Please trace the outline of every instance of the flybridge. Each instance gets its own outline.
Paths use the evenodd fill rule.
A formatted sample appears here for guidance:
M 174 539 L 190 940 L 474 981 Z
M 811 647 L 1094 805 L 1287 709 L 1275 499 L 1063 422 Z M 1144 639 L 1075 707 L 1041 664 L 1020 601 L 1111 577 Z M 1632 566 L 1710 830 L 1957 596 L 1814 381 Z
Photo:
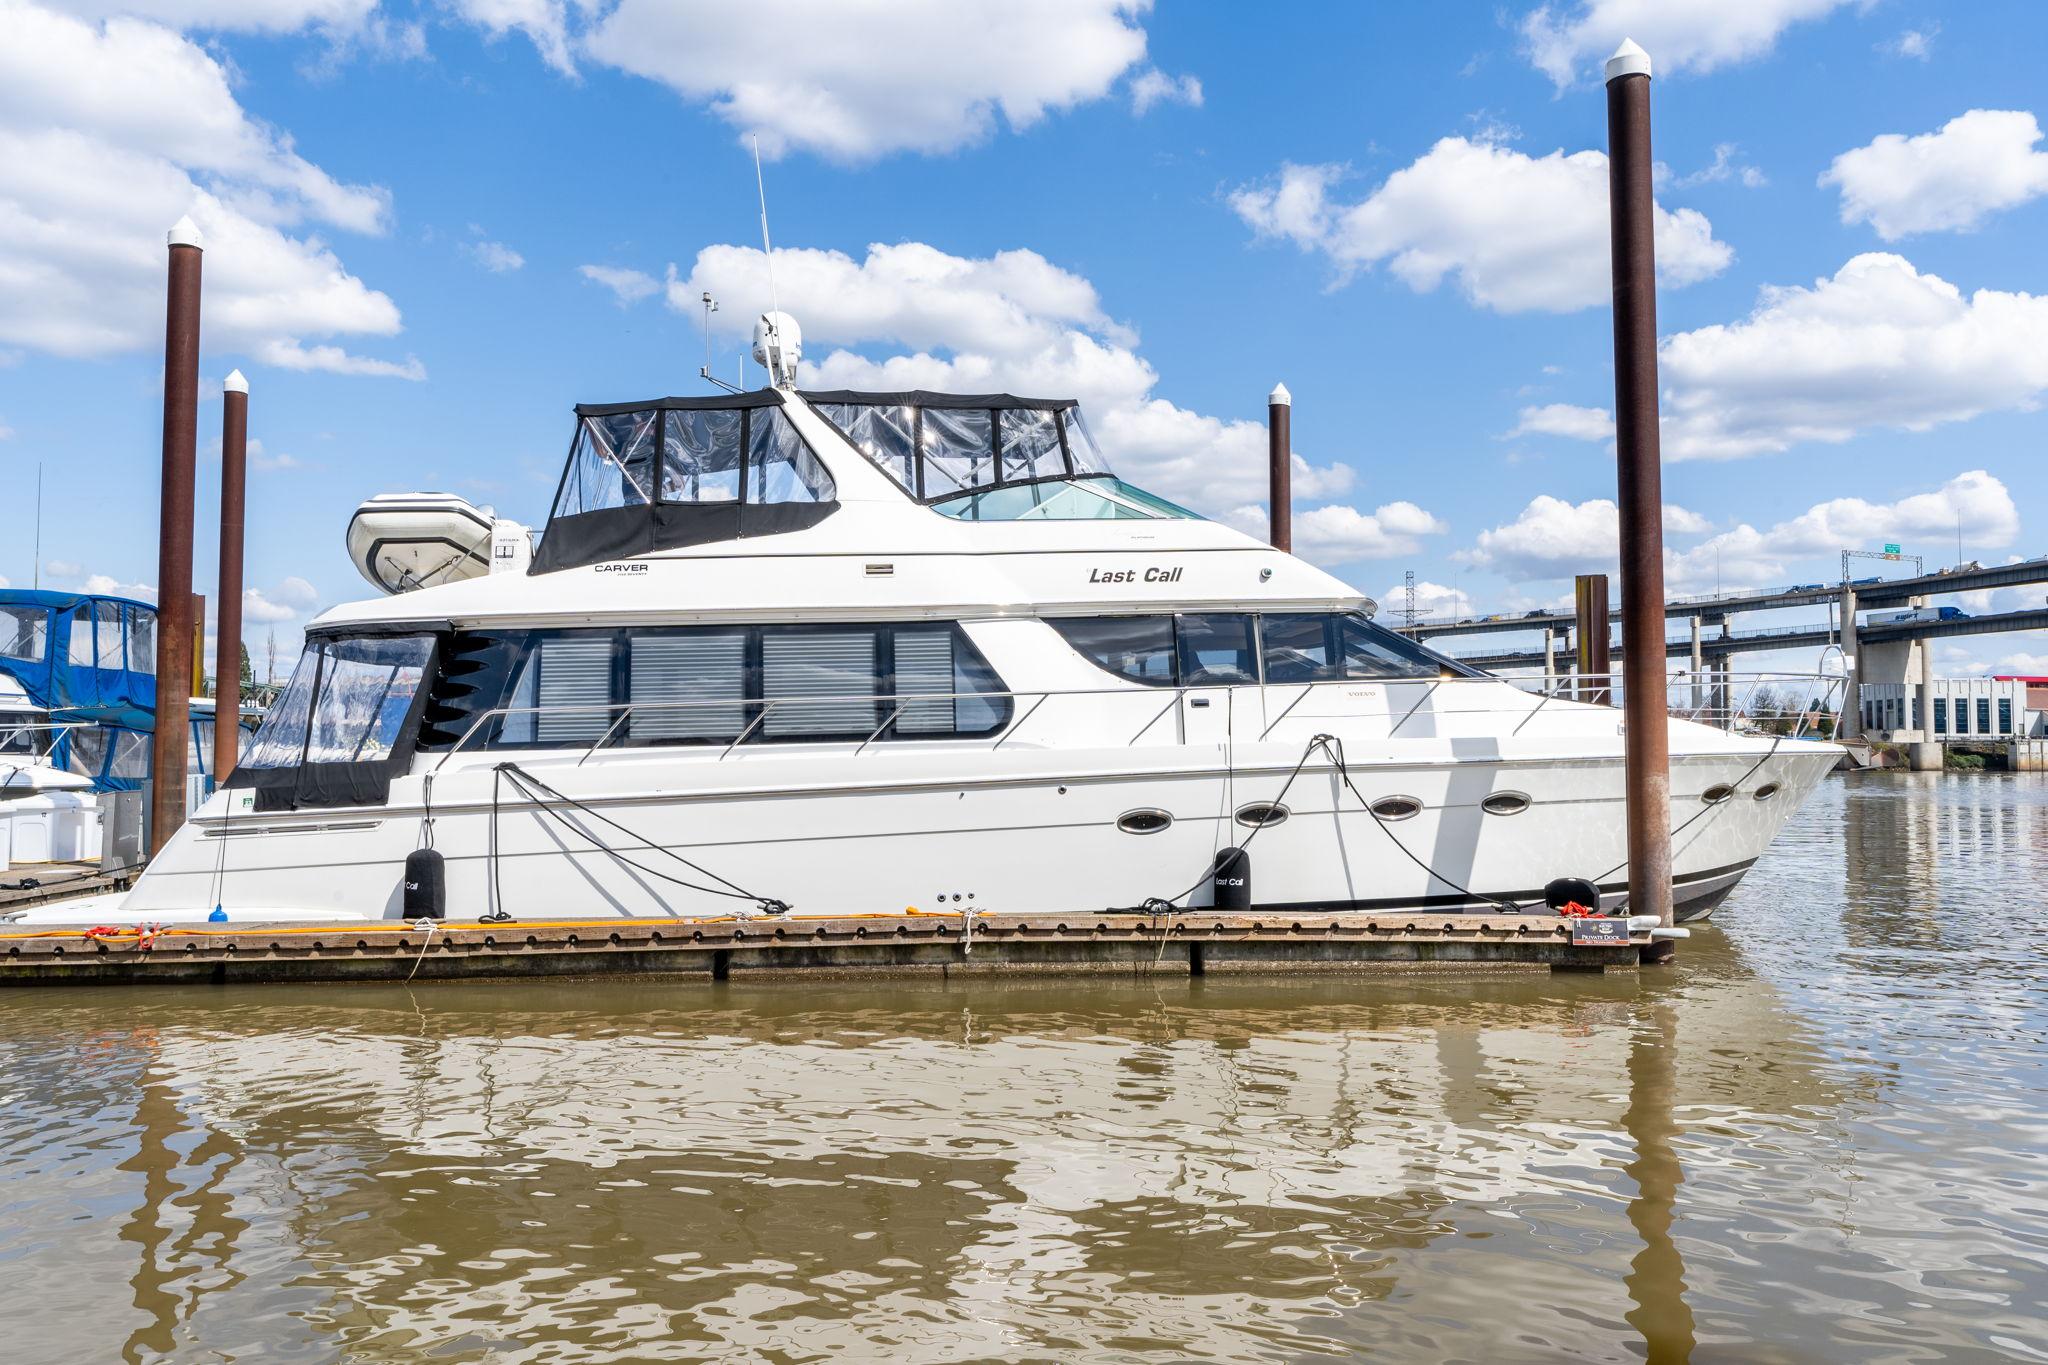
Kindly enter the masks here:
M 629 559 L 656 551 L 805 530 L 841 510 L 832 464 L 858 454 L 890 478 L 906 498 L 961 521 L 1197 519 L 1195 514 L 1126 483 L 1110 473 L 1072 400 L 1021 398 L 1007 394 L 808 392 L 795 395 L 768 388 L 750 393 L 578 407 L 576 432 L 540 549 L 531 563 L 535 573 Z M 789 412 L 805 406 L 825 421 L 828 449 L 818 450 Z

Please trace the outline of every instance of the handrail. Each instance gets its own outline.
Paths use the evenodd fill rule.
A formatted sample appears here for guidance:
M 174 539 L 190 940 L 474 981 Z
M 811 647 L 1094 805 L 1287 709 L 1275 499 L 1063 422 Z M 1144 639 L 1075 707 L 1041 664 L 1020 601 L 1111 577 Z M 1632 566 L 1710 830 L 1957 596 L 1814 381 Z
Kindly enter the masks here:
M 717 755 L 723 761 L 759 731 L 776 707 L 868 703 L 893 707 L 881 724 L 861 738 L 853 735 L 826 737 L 822 742 L 854 743 L 856 755 L 870 747 L 900 716 L 909 703 L 1005 699 L 1026 704 L 1006 726 L 985 736 L 992 750 L 1011 740 L 1052 698 L 1167 695 L 1165 703 L 1127 742 L 1136 743 L 1173 709 L 1183 708 L 1189 692 L 1214 692 L 1214 686 L 1135 686 L 1086 688 L 835 695 L 771 698 L 553 704 L 545 706 L 499 707 L 480 713 L 450 748 L 438 756 L 433 772 L 471 746 L 495 722 L 518 716 L 561 716 L 587 714 L 616 717 L 593 740 L 564 742 L 564 749 L 582 745 L 577 766 L 611 743 L 633 713 L 747 708 L 753 716 Z M 1572 674 L 1525 674 L 1479 677 L 1325 679 L 1243 684 L 1270 693 L 1290 687 L 1301 691 L 1259 734 L 1263 740 L 1290 715 L 1313 688 L 1412 685 L 1424 689 L 1414 704 L 1385 711 L 1391 739 L 1443 689 L 1499 684 L 1539 695 L 1534 707 L 1457 707 L 1457 714 L 1514 714 L 1524 716 L 1516 731 L 1554 701 L 1580 701 L 1555 684 L 1584 683 L 1585 676 Z M 1757 727 L 1762 709 L 1756 703 L 1759 688 L 1800 684 L 1803 693 L 1820 701 L 1819 707 L 1800 704 L 1791 734 L 1803 736 L 1814 713 L 1829 713 L 1833 694 L 1843 685 L 1840 675 L 1782 673 L 1726 674 L 1707 670 L 1668 675 L 1666 692 L 1697 687 L 1710 697 L 1727 685 L 1732 697 L 1736 684 L 1747 684 L 1742 704 L 1666 705 L 1673 715 L 1730 730 Z M 1599 684 L 1618 702 L 1622 684 L 1618 674 Z M 1761 723 L 1778 723 L 1767 714 Z M 1818 683 L 1818 694 L 1805 688 Z

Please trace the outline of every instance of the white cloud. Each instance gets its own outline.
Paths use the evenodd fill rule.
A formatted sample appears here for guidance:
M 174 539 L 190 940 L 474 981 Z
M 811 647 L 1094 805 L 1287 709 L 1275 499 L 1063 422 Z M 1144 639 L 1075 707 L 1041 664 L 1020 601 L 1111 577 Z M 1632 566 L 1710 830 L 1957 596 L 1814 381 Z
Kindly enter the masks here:
M 425 368 L 417 358 L 409 356 L 402 363 L 354 355 L 332 345 L 303 346 L 289 339 L 262 342 L 254 350 L 255 356 L 264 363 L 283 368 L 304 371 L 323 371 L 341 375 L 385 377 L 422 381 L 426 378 Z
M 1699 170 L 1672 180 L 1674 187 L 1687 188 L 1703 184 L 1737 180 L 1744 188 L 1757 189 L 1768 184 L 1767 176 L 1755 166 L 1742 163 L 1739 159 L 1740 149 L 1737 144 L 1724 142 L 1716 145 L 1712 162 Z
M 1667 551 L 1667 582 L 1673 592 L 1699 591 L 1719 584 L 1731 588 L 1793 582 L 1792 564 L 1829 565 L 1843 548 L 1871 548 L 1889 541 L 1952 544 L 1959 517 L 1975 545 L 2002 546 L 2014 542 L 2020 530 L 2019 513 L 2005 484 L 1984 470 L 1961 473 L 1934 491 L 1910 495 L 1889 504 L 1851 497 L 1831 499 L 1760 531 L 1745 522 L 1682 553 Z
M 1272 184 L 1241 188 L 1230 196 L 1231 205 L 1259 236 L 1287 238 L 1304 249 L 1324 252 L 1339 267 L 1341 277 L 1378 263 L 1418 293 L 1432 291 L 1451 275 L 1470 302 L 1506 313 L 1532 311 L 1570 312 L 1610 300 L 1607 158 L 1596 151 L 1533 157 L 1493 142 L 1446 137 L 1355 204 L 1332 203 L 1330 191 L 1343 173 L 1340 167 L 1286 165 Z M 1655 208 L 1655 241 L 1660 280 L 1667 288 L 1687 285 L 1719 274 L 1733 258 L 1732 248 L 1714 238 L 1709 220 L 1693 209 L 1668 210 Z
M 1266 491 L 1266 430 L 1262 421 L 1220 418 L 1185 409 L 1155 394 L 1159 375 L 1138 353 L 1135 334 L 1108 315 L 1092 283 L 1030 251 L 1007 251 L 980 258 L 956 257 L 924 243 L 872 244 L 862 260 L 835 251 L 777 248 L 775 266 L 779 302 L 800 322 L 809 352 L 802 374 L 807 386 L 888 390 L 919 388 L 1080 398 L 1102 449 L 1126 478 L 1199 510 L 1221 510 L 1253 502 Z M 743 339 L 767 301 L 765 262 L 757 248 L 718 244 L 701 250 L 686 278 L 671 268 L 666 294 L 670 308 L 695 318 L 707 289 L 725 305 L 711 320 L 721 335 Z M 1334 496 L 1350 487 L 1348 467 L 1312 465 L 1296 456 L 1296 492 L 1304 499 Z M 1263 399 L 1263 389 L 1254 385 L 1246 406 Z
M 624 307 L 660 292 L 662 284 L 650 275 L 637 270 L 592 264 L 578 266 L 578 273 L 588 280 L 611 291 L 620 307 Z
M 1574 7 L 1546 4 L 1525 16 L 1520 26 L 1526 56 L 1561 89 L 1580 75 L 1592 72 L 1627 38 L 1633 38 L 1649 52 L 1659 75 L 1685 70 L 1703 72 L 1768 54 L 1785 28 L 1824 17 L 1852 0 L 1582 0 Z
M 1590 499 L 1576 504 L 1550 495 L 1539 495 L 1528 503 L 1513 522 L 1481 532 L 1473 549 L 1458 552 L 1453 558 L 1474 567 L 1496 571 L 1516 580 L 1543 579 L 1583 572 L 1614 571 L 1618 559 L 1619 521 L 1617 504 L 1611 499 Z M 1666 536 L 1696 534 L 1709 530 L 1712 523 L 1679 505 L 1664 504 L 1663 513 Z
M 1559 403 L 1521 408 L 1517 426 L 1505 435 L 1509 439 L 1529 435 L 1548 435 L 1587 441 L 1614 440 L 1616 427 L 1608 409 Z
M 2048 676 L 2048 653 L 2022 653 L 2006 654 L 1997 659 L 1989 671 L 1997 674 L 2035 677 Z
M 1462 615 L 1470 606 L 1470 596 L 1457 588 L 1419 579 L 1414 585 L 1415 612 L 1418 618 Z M 1404 581 L 1390 586 L 1376 599 L 1380 604 L 1379 620 L 1392 625 L 1406 619 L 1408 584 Z
M 150 20 L 173 28 L 282 34 L 310 28 L 353 30 L 371 18 L 379 0 L 51 0 L 50 7 L 88 19 L 131 18 Z
M 460 16 L 482 28 L 494 39 L 515 31 L 522 33 L 531 40 L 547 65 L 563 75 L 574 75 L 575 69 L 568 26 L 569 15 L 563 0 L 453 0 L 453 7 Z M 579 0 L 579 8 L 590 8 Z
M 1668 336 L 1659 349 L 1666 394 L 1663 450 L 1670 459 L 1729 458 L 1780 451 L 1802 441 L 1840 442 L 1876 426 L 1919 431 L 1993 411 L 2033 409 L 2048 386 L 2048 297 L 1981 289 L 1966 298 L 1957 287 L 1889 253 L 1860 254 L 1811 288 L 1768 287 L 1748 319 Z
M 0 343 L 69 356 L 96 356 L 161 345 L 165 229 L 186 213 L 199 224 L 208 245 L 203 330 L 209 345 L 256 355 L 263 346 L 295 347 L 307 337 L 389 336 L 401 329 L 396 305 L 351 275 L 321 239 L 284 231 L 311 219 L 356 232 L 382 232 L 389 221 L 389 195 L 381 188 L 341 184 L 295 152 L 288 137 L 249 118 L 234 99 L 222 64 L 188 40 L 152 24 L 117 18 L 102 28 L 19 0 L 0 2 L 0 201 Z
M 783 0 L 770 23 L 745 5 L 673 5 L 664 0 L 624 0 L 582 37 L 581 50 L 592 58 L 663 83 L 746 134 L 758 134 L 765 156 L 799 147 L 852 163 L 897 151 L 946 152 L 987 139 L 998 120 L 1019 131 L 1058 111 L 1101 97 L 1145 56 L 1146 36 L 1136 20 L 1150 0 L 1043 0 L 1033 5 L 973 5 L 951 0 L 897 0 L 887 5 L 849 5 L 840 0 Z M 562 4 L 500 0 L 489 7 L 564 17 Z
M 88 594 L 119 596 L 154 603 L 157 598 L 156 586 L 138 583 L 124 583 L 109 575 L 92 573 L 85 581 L 82 591 Z
M 318 590 L 304 578 L 292 576 L 286 578 L 275 588 L 266 593 L 262 588 L 251 587 L 244 590 L 243 612 L 245 620 L 254 623 L 278 623 L 294 619 L 316 605 L 319 599 Z
M 1343 504 L 1296 510 L 1291 521 L 1293 553 L 1326 566 L 1419 552 L 1422 536 L 1446 533 L 1447 524 L 1410 501 L 1386 503 L 1368 515 Z M 1258 539 L 1265 539 L 1271 526 L 1263 504 L 1238 506 L 1222 518 Z
M 2026 111 L 1973 109 L 1951 120 L 1936 132 L 1915 136 L 1884 133 L 1865 146 L 1840 154 L 1819 178 L 1819 185 L 1839 188 L 1843 223 L 1869 222 L 1881 237 L 1890 242 L 1915 233 L 1972 230 L 1991 214 L 2048 194 L 2048 153 L 2035 149 L 2044 135 L 2034 114 Z
M 482 268 L 492 273 L 508 273 L 522 269 L 526 260 L 519 252 L 499 242 L 484 240 L 467 245 L 464 249 Z
M 84 574 L 84 568 L 82 564 L 72 561 L 57 559 L 47 560 L 44 566 L 45 572 L 53 578 L 62 579 L 78 578 Z
M 251 437 L 246 442 L 246 457 L 250 467 L 260 472 L 276 472 L 304 468 L 303 462 L 289 453 L 274 454 L 267 452 L 260 438 Z
M 1200 81 L 1192 75 L 1171 76 L 1154 68 L 1148 68 L 1133 78 L 1130 84 L 1130 95 L 1133 114 L 1141 117 L 1159 104 L 1178 104 L 1190 107 L 1201 107 L 1204 101 L 1204 92 Z
M 1930 23 L 1924 29 L 1905 29 L 1893 39 L 1879 45 L 1879 50 L 1894 56 L 1914 59 L 1924 62 L 1930 59 L 1933 40 L 1940 33 L 1940 23 Z

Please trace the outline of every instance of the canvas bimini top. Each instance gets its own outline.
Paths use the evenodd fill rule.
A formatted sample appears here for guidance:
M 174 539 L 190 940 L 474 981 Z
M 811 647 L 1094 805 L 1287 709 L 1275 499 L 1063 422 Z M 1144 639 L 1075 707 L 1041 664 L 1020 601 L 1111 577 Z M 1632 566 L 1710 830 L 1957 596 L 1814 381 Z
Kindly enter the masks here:
M 829 466 L 787 415 L 788 397 L 766 388 L 750 393 L 577 406 L 575 436 L 531 573 L 546 572 L 688 546 L 791 532 L 815 526 L 840 509 Z M 948 517 L 974 521 L 1197 518 L 1195 514 L 1115 478 L 1093 442 L 1074 400 L 926 392 L 809 391 L 799 395 L 849 447 L 889 476 L 905 497 Z

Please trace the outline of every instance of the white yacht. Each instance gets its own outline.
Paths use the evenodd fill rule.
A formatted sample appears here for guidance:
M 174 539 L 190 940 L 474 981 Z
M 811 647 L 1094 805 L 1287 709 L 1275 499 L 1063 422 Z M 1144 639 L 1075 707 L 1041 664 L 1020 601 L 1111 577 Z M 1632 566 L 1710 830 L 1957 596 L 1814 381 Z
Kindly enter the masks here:
M 532 562 L 328 610 L 309 629 L 304 656 L 235 774 L 184 825 L 109 919 L 391 919 L 405 914 L 408 855 L 438 852 L 450 920 L 903 912 L 906 908 L 1080 914 L 1122 907 L 1214 904 L 1210 873 L 1222 849 L 1244 848 L 1258 911 L 1537 908 L 1551 878 L 1588 878 L 1615 907 L 1627 889 L 1620 712 L 1531 693 L 1435 654 L 1374 623 L 1370 601 L 1322 570 L 1116 478 L 1072 402 L 992 394 L 799 392 L 787 383 L 750 393 L 577 407 L 573 445 Z M 1839 756 L 1835 746 L 1670 723 L 1676 894 L 1685 919 L 1710 913 Z

